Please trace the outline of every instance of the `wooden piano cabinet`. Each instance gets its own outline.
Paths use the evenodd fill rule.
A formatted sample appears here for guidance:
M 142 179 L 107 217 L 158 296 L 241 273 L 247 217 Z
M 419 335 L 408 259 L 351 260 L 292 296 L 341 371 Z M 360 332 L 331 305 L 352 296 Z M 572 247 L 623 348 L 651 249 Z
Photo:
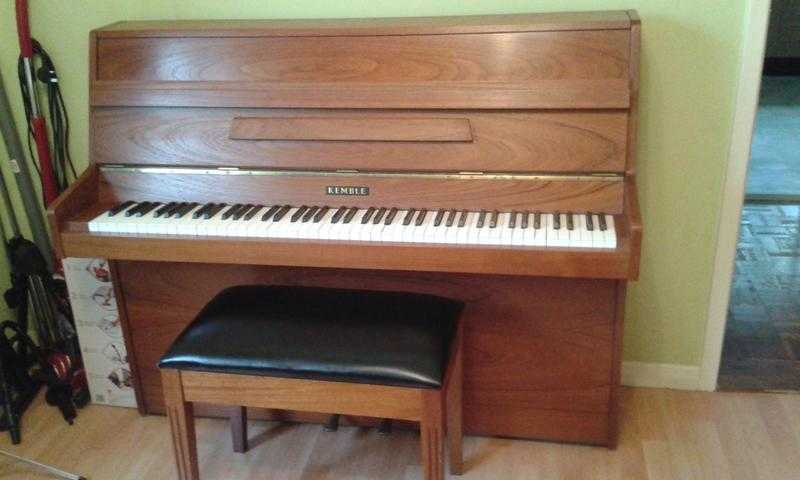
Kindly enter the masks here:
M 413 291 L 465 300 L 463 414 L 466 433 L 616 446 L 622 338 L 626 283 L 638 277 L 642 230 L 635 183 L 641 23 L 634 11 L 615 11 L 428 18 L 302 20 L 120 22 L 91 32 L 89 59 L 90 167 L 48 210 L 59 256 L 109 258 L 140 412 L 163 413 L 162 388 L 156 363 L 166 348 L 208 300 L 225 287 L 240 284 L 281 284 Z M 89 232 L 88 222 L 113 204 L 123 201 L 176 201 L 508 211 L 599 212 L 615 215 L 618 245 L 612 249 L 467 245 L 188 236 Z M 324 421 L 320 413 L 253 410 L 248 416 L 308 421 Z M 328 186 L 367 186 L 369 196 L 330 196 Z M 204 407 L 199 414 L 227 415 L 231 412 Z M 354 418 L 343 421 L 374 424 L 375 419 Z
M 156 364 L 162 353 L 205 303 L 221 289 L 238 284 L 282 284 L 424 292 L 465 300 L 464 425 L 466 433 L 553 440 L 610 446 L 615 446 L 622 322 L 625 281 L 415 272 L 327 269 L 188 263 L 113 261 L 112 266 L 141 412 L 161 414 L 164 410 L 160 379 Z M 279 412 L 279 418 L 320 421 L 320 415 Z M 199 413 L 223 415 L 227 412 L 201 407 Z M 253 412 L 252 417 L 272 416 L 275 412 Z

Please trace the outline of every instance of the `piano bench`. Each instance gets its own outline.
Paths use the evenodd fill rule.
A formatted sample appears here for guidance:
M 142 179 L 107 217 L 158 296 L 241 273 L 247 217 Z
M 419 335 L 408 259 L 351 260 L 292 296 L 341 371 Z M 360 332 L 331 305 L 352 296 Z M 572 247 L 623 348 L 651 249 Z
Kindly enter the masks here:
M 169 419 L 180 480 L 199 479 L 193 415 L 194 402 L 234 406 L 231 422 L 235 452 L 247 450 L 246 407 L 252 407 L 398 419 L 420 422 L 422 463 L 425 480 L 441 480 L 444 476 L 444 436 L 446 426 L 451 474 L 462 473 L 461 391 L 462 387 L 462 327 L 459 319 L 462 303 L 430 295 L 285 286 L 237 286 L 222 291 L 204 307 L 193 322 L 178 337 L 159 362 L 167 414 Z

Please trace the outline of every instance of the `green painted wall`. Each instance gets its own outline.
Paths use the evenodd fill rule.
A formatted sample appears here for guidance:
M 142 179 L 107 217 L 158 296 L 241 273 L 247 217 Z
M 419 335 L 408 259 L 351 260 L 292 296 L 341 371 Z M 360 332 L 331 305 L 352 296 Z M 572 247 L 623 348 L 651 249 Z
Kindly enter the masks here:
M 734 93 L 737 83 L 746 0 L 691 2 L 683 0 L 438 0 L 340 0 L 335 2 L 306 0 L 239 1 L 223 0 L 69 0 L 31 1 L 32 31 L 53 57 L 61 74 L 62 85 L 73 124 L 72 151 L 80 169 L 87 164 L 87 42 L 89 30 L 118 20 L 135 19 L 359 17 L 507 13 L 518 12 L 637 8 L 643 20 L 643 49 L 639 159 L 639 187 L 645 227 L 641 279 L 629 288 L 625 357 L 629 360 L 696 365 L 700 363 L 711 281 L 720 199 L 732 123 Z M 21 105 L 15 82 L 17 49 L 11 0 L 2 0 L 0 15 L 0 68 L 15 105 Z M 5 157 L 0 159 L 7 178 Z M 17 121 L 20 126 L 23 120 L 18 109 Z

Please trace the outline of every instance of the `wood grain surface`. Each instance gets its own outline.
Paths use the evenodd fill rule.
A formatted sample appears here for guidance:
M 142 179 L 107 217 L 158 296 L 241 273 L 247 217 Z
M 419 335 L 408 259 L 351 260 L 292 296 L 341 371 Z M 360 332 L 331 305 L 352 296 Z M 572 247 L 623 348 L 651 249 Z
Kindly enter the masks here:
M 161 20 L 116 22 L 93 32 L 105 38 L 122 37 L 199 37 L 316 36 L 412 35 L 427 34 L 441 35 L 471 33 L 497 33 L 539 31 L 591 30 L 625 30 L 631 26 L 631 11 L 589 11 L 585 12 L 561 12 L 483 15 L 421 17 L 322 19 L 221 20 Z
M 628 108 L 629 104 L 629 30 L 608 30 L 542 31 L 437 35 L 307 36 L 222 36 L 188 37 L 96 36 L 96 70 L 92 72 L 91 103 L 96 106 L 174 106 L 344 108 Z
M 127 160 L 140 164 L 247 166 L 299 169 L 338 169 L 436 171 L 542 172 L 623 172 L 626 161 L 628 118 L 623 111 L 541 111 L 487 112 L 471 110 L 454 111 L 342 110 L 187 108 L 96 108 L 91 115 L 94 134 L 92 153 L 95 162 L 115 164 Z M 328 130 L 339 128 L 341 119 L 359 119 L 371 123 L 379 120 L 408 121 L 413 119 L 469 121 L 471 141 L 451 142 L 409 141 L 402 143 L 371 141 L 244 141 L 230 138 L 232 123 L 238 117 L 321 119 L 328 120 Z M 430 132 L 416 128 L 418 139 L 430 139 Z M 373 138 L 391 134 L 384 129 L 371 133 Z
M 614 358 L 614 330 L 616 326 L 617 282 L 608 280 L 537 278 L 397 272 L 217 265 L 147 262 L 115 262 L 114 267 L 122 287 L 120 304 L 125 306 L 131 338 L 129 346 L 137 358 L 134 373 L 141 388 L 145 412 L 163 412 L 160 378 L 155 365 L 168 346 L 207 301 L 223 288 L 239 284 L 278 284 L 407 291 L 440 295 L 465 301 L 468 305 L 463 315 L 464 327 L 464 428 L 466 432 L 508 436 L 551 439 L 606 445 L 609 441 L 609 412 L 612 386 L 609 374 Z
M 471 142 L 473 138 L 469 120 L 462 118 L 374 118 L 356 118 L 345 116 L 333 119 L 329 117 L 236 117 L 231 122 L 229 138 L 233 140 L 267 140 L 274 141 L 289 140 L 312 141 L 401 142 Z
M 107 203 L 132 199 L 137 200 L 215 202 L 265 204 L 313 205 L 414 208 L 476 210 L 522 210 L 548 212 L 553 211 L 622 213 L 624 183 L 613 179 L 581 180 L 540 180 L 514 179 L 411 177 L 386 177 L 357 175 L 275 175 L 255 176 L 226 174 L 212 175 L 185 173 L 145 173 L 109 170 L 103 173 L 99 187 L 100 202 Z M 369 196 L 332 196 L 327 193 L 327 186 L 369 186 Z
M 532 80 L 567 79 L 620 79 L 628 76 L 629 31 L 625 30 L 607 31 L 535 32 L 496 34 L 339 37 L 289 37 L 99 38 L 97 81 L 176 82 L 245 82 L 306 83 L 417 84 L 431 82 L 449 82 L 524 83 Z M 498 51 L 503 53 L 502 61 L 495 60 Z
M 632 272 L 630 244 L 625 237 L 618 237 L 617 249 L 600 250 L 563 248 L 471 246 L 459 245 L 296 240 L 218 237 L 173 236 L 89 233 L 84 230 L 60 233 L 64 255 L 82 258 L 96 256 L 114 260 L 185 262 L 205 264 L 263 265 L 409 271 L 563 277 L 568 278 L 628 279 Z

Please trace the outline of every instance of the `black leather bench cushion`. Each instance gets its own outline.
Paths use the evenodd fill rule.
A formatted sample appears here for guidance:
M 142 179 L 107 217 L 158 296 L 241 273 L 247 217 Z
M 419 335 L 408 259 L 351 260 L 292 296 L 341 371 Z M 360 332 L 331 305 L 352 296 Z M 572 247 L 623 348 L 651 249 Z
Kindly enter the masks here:
M 451 339 L 462 304 L 448 299 L 418 294 L 278 286 L 238 286 L 223 291 L 214 298 L 179 336 L 159 363 L 159 367 L 191 370 L 432 388 L 441 387 Z

